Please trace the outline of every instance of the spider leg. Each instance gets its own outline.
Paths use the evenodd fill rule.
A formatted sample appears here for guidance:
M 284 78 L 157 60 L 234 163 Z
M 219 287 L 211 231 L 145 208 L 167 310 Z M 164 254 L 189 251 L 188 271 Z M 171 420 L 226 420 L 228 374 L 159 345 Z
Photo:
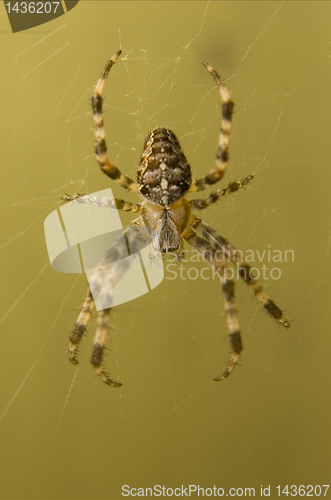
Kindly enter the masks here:
M 266 312 L 279 324 L 287 328 L 291 325 L 281 310 L 270 297 L 267 293 L 252 275 L 252 272 L 250 267 L 242 257 L 242 252 L 238 251 L 235 247 L 203 221 L 197 217 L 193 222 L 192 226 L 197 233 L 202 235 L 215 249 L 220 251 L 231 261 L 237 266 L 240 277 L 244 280 Z
M 216 164 L 214 169 L 210 170 L 206 176 L 193 182 L 189 192 L 194 192 L 203 190 L 219 181 L 223 177 L 227 167 L 228 157 L 228 147 L 234 104 L 231 99 L 231 95 L 212 66 L 207 63 L 202 63 L 212 75 L 217 83 L 222 101 L 222 116 L 218 147 L 216 157 Z
M 94 367 L 95 372 L 101 379 L 105 383 L 113 387 L 120 387 L 122 384 L 111 379 L 104 371 L 101 365 L 102 364 L 104 347 L 106 342 L 107 336 L 107 332 L 109 324 L 110 312 L 110 308 L 103 310 L 99 312 L 96 335 L 95 333 L 93 352 L 91 359 L 91 363 Z
M 125 231 L 106 254 L 97 267 L 90 280 L 90 284 L 95 300 L 104 305 L 104 309 L 99 313 L 97 329 L 94 341 L 94 347 L 91 362 L 94 367 L 95 372 L 105 384 L 115 387 L 121 386 L 121 383 L 113 381 L 104 371 L 102 367 L 103 352 L 105 343 L 107 338 L 107 332 L 111 308 L 116 287 L 116 285 L 123 277 L 125 273 L 130 267 L 134 258 L 137 258 L 137 252 L 151 240 L 151 236 L 142 228 L 137 225 L 130 227 Z M 127 259 L 128 250 L 133 259 Z
M 87 325 L 92 315 L 94 307 L 94 302 L 89 285 L 88 287 L 86 297 L 84 302 L 83 307 L 79 315 L 73 331 L 69 339 L 69 346 L 68 350 L 69 354 L 69 360 L 75 364 L 79 363 L 78 362 L 77 357 L 77 349 L 82 337 L 85 333 Z
M 205 208 L 218 201 L 222 197 L 228 194 L 233 193 L 237 191 L 241 188 L 250 183 L 253 178 L 253 175 L 249 175 L 249 176 L 241 180 L 234 181 L 229 183 L 229 184 L 205 197 L 199 198 L 194 200 L 190 200 L 190 204 L 191 208 L 200 210 Z
M 74 195 L 65 194 L 62 198 L 65 202 L 74 202 L 78 204 L 90 205 L 90 204 L 102 207 L 116 208 L 123 211 L 137 213 L 140 211 L 141 204 L 134 204 L 121 199 L 113 198 L 115 199 L 104 197 L 97 197 L 89 194 L 84 195 L 79 193 L 75 193 Z
M 226 368 L 221 375 L 214 378 L 215 382 L 226 379 L 234 369 L 239 359 L 243 347 L 242 345 L 240 329 L 237 313 L 236 302 L 234 293 L 235 285 L 232 279 L 227 277 L 227 267 L 224 261 L 220 260 L 214 247 L 205 239 L 197 235 L 195 232 L 191 231 L 185 238 L 201 255 L 217 273 L 221 281 L 225 302 L 225 306 L 230 339 L 231 355 L 230 360 Z
M 105 383 L 114 387 L 118 387 L 122 384 L 111 379 L 105 372 L 102 367 L 103 353 L 107 337 L 107 333 L 110 314 L 117 283 L 122 279 L 125 273 L 131 266 L 135 258 L 138 258 L 138 252 L 148 243 L 152 241 L 152 237 L 146 229 L 139 226 L 138 221 L 133 221 L 132 225 L 126 229 L 106 253 L 97 265 L 89 279 L 89 285 L 86 298 L 81 312 L 79 316 L 73 332 L 70 337 L 69 352 L 69 359 L 74 363 L 78 363 L 77 358 L 77 347 L 82 337 L 86 330 L 86 326 L 92 314 L 95 303 L 100 310 L 98 320 L 91 363 L 94 367 L 95 372 L 101 379 Z M 132 256 L 132 258 L 126 258 Z
M 96 158 L 102 171 L 121 186 L 132 191 L 138 192 L 138 187 L 134 180 L 121 173 L 121 172 L 113 163 L 108 160 L 107 153 L 107 147 L 105 137 L 105 133 L 103 115 L 103 103 L 102 92 L 110 70 L 113 65 L 121 53 L 119 50 L 107 63 L 97 83 L 94 88 L 94 93 L 91 100 L 92 106 L 94 125 L 95 123 L 95 150 Z

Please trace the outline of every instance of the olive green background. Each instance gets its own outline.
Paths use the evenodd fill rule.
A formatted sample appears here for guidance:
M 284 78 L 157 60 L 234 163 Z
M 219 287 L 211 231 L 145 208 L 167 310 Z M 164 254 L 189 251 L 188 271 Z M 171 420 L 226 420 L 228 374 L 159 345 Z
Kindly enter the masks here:
M 330 484 L 330 247 L 331 243 L 330 188 L 330 2 L 140 2 L 82 1 L 70 13 L 41 27 L 13 35 L 3 8 L 0 19 L 1 67 L 1 298 L 0 499 L 120 499 L 122 484 L 137 488 L 158 485 L 174 488 L 194 484 L 204 487 L 256 487 L 256 499 L 262 486 L 271 485 L 271 498 L 277 498 L 275 486 Z M 93 156 L 93 138 L 89 101 L 94 84 L 106 61 L 121 47 L 124 52 L 112 70 L 106 86 L 106 126 L 110 157 L 130 176 L 134 176 L 145 137 L 155 125 L 164 125 L 175 131 L 196 176 L 204 175 L 214 164 L 219 128 L 219 96 L 212 78 L 200 63 L 205 60 L 216 67 L 226 82 L 236 104 L 230 147 L 230 163 L 224 183 L 253 173 L 256 179 L 246 190 L 219 202 L 204 213 L 203 218 L 242 250 L 294 250 L 294 262 L 255 264 L 281 268 L 281 280 L 264 280 L 267 290 L 292 321 L 290 330 L 280 328 L 262 312 L 243 283 L 238 282 L 237 295 L 244 346 L 241 363 L 228 380 L 216 384 L 212 379 L 222 371 L 229 354 L 226 323 L 220 285 L 216 280 L 165 279 L 159 287 L 141 298 L 116 308 L 106 364 L 113 378 L 123 383 L 121 390 L 107 387 L 94 377 L 89 362 L 95 324 L 93 320 L 82 343 L 78 368 L 71 365 L 66 357 L 67 339 L 86 291 L 85 275 L 58 274 L 49 267 L 42 221 L 59 206 L 62 193 L 93 192 L 111 186 L 116 196 L 136 200 L 101 174 Z

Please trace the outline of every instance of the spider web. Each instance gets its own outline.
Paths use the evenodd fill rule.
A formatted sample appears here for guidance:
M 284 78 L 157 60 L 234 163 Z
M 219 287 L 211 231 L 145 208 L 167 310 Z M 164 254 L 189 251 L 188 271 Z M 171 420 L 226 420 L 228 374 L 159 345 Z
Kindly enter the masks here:
M 328 291 L 331 237 L 328 193 L 330 152 L 328 135 L 330 58 L 329 2 L 83 2 L 63 17 L 38 29 L 12 35 L 4 10 L 1 16 L 3 42 L 1 83 L 3 117 L 1 122 L 2 152 L 2 236 L 0 245 L 5 284 L 2 288 L 0 324 L 2 343 L 0 423 L 2 476 L 0 498 L 120 498 L 122 485 L 145 488 L 159 485 L 174 488 L 193 484 L 205 488 L 237 488 L 254 487 L 258 499 L 261 487 L 271 486 L 271 498 L 277 498 L 277 484 L 327 484 L 330 404 L 324 390 L 331 374 L 323 355 L 330 348 Z M 261 311 L 244 284 L 236 279 L 236 294 L 244 345 L 241 364 L 226 382 L 216 384 L 212 379 L 224 369 L 229 354 L 226 321 L 220 283 L 188 252 L 188 263 L 181 267 L 165 261 L 166 277 L 161 285 L 144 296 L 116 308 L 112 320 L 106 364 L 113 378 L 123 383 L 121 390 L 110 389 L 93 377 L 89 361 L 95 328 L 93 320 L 81 347 L 78 368 L 71 366 L 65 353 L 67 339 L 85 294 L 86 276 L 55 273 L 49 265 L 42 227 L 45 217 L 59 206 L 62 193 L 92 193 L 109 187 L 109 180 L 99 172 L 93 153 L 93 137 L 89 104 L 92 88 L 107 59 L 121 47 L 123 52 L 106 82 L 105 119 L 109 155 L 124 173 L 134 177 L 145 137 L 152 128 L 161 124 L 175 131 L 196 178 L 204 175 L 214 164 L 220 121 L 220 99 L 213 80 L 200 62 L 207 61 L 219 70 L 236 103 L 230 146 L 230 162 L 223 184 L 253 174 L 254 180 L 247 190 L 225 198 L 201 214 L 202 218 L 245 253 L 254 252 L 253 266 L 270 268 L 262 284 L 294 323 L 289 332 L 278 328 Z M 111 184 L 115 196 L 135 202 L 138 198 Z M 271 279 L 270 271 L 274 266 L 281 271 L 281 279 Z M 283 262 L 272 261 L 273 251 L 279 251 Z M 293 250 L 294 259 L 284 260 L 285 250 Z M 125 226 L 133 217 L 121 214 Z

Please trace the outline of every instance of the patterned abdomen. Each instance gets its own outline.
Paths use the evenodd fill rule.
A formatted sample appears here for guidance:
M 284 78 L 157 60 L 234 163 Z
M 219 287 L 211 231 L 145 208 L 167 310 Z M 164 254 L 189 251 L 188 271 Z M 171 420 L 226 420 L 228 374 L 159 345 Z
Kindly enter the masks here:
M 189 190 L 191 183 L 191 169 L 183 153 L 176 137 L 170 130 L 163 128 L 155 128 L 149 135 L 146 140 L 138 171 L 137 179 L 139 190 L 143 197 L 151 202 L 161 206 L 169 206 L 185 195 Z

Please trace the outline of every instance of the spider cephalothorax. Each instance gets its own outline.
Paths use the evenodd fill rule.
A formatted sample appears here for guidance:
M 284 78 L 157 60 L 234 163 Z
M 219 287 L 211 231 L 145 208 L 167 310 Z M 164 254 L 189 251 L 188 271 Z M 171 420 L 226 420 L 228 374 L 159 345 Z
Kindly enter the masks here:
M 146 201 L 142 204 L 141 211 L 141 224 L 151 228 L 155 231 L 155 237 L 156 243 L 162 253 L 179 253 L 182 247 L 182 236 L 185 230 L 187 229 L 190 218 L 191 210 L 189 202 L 184 196 L 179 201 L 175 202 L 169 206 L 165 207 Z
M 103 267 L 104 259 L 96 269 L 95 284 L 97 288 L 101 280 L 105 282 L 105 294 L 110 300 L 114 293 L 114 288 L 129 267 L 126 258 L 127 244 L 134 249 L 139 237 L 140 229 L 147 227 L 153 229 L 155 246 L 159 248 L 163 254 L 171 252 L 179 258 L 183 248 L 183 244 L 186 240 L 208 263 L 216 273 L 221 281 L 229 333 L 231 353 L 230 361 L 224 371 L 213 380 L 219 381 L 228 377 L 238 362 L 242 348 L 241 334 L 237 313 L 234 290 L 235 284 L 228 270 L 226 261 L 230 261 L 237 269 L 239 274 L 263 308 L 278 324 L 288 328 L 290 323 L 279 308 L 253 276 L 250 267 L 233 245 L 195 215 L 194 211 L 204 209 L 226 195 L 237 191 L 252 181 L 252 175 L 230 183 L 224 187 L 198 199 L 188 200 L 185 194 L 201 191 L 218 182 L 223 176 L 227 168 L 229 140 L 233 110 L 233 104 L 230 94 L 217 73 L 209 64 L 203 63 L 216 81 L 222 101 L 222 119 L 215 165 L 205 176 L 192 182 L 191 169 L 173 132 L 163 127 L 156 127 L 146 139 L 137 174 L 137 182 L 125 175 L 108 159 L 103 120 L 103 102 L 102 93 L 108 73 L 122 51 L 118 51 L 107 63 L 94 89 L 92 100 L 93 117 L 95 126 L 95 154 L 101 170 L 113 180 L 126 189 L 141 195 L 143 199 L 141 204 L 135 204 L 119 199 L 98 198 L 94 196 L 76 194 L 72 196 L 66 195 L 64 200 L 113 208 L 138 214 L 137 218 L 130 224 L 131 231 L 125 231 L 120 240 L 107 251 L 105 259 L 112 267 Z M 107 384 L 116 387 L 122 385 L 112 380 L 104 371 L 102 367 L 103 354 L 111 308 L 109 307 L 99 312 L 98 323 L 91 362 L 95 369 L 95 373 Z M 69 357 L 72 362 L 77 363 L 77 349 L 93 311 L 94 303 L 90 287 L 88 287 L 86 298 L 82 309 L 70 338 Z

